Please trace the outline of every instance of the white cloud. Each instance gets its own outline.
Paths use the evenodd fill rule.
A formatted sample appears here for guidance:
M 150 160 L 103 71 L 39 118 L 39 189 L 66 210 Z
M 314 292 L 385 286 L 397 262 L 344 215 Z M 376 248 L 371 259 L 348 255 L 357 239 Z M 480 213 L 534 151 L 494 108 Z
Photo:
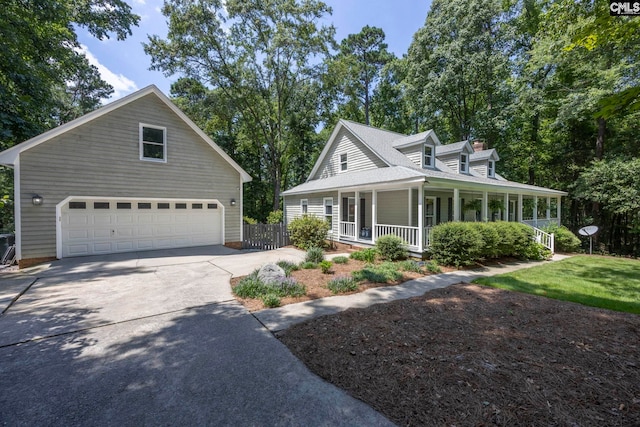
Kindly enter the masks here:
M 85 55 L 89 63 L 97 68 L 100 74 L 102 79 L 108 83 L 115 89 L 110 99 L 113 100 L 120 98 L 138 89 L 136 83 L 122 74 L 117 74 L 108 69 L 107 67 L 100 63 L 98 59 L 90 52 L 87 46 L 81 45 L 79 52 Z

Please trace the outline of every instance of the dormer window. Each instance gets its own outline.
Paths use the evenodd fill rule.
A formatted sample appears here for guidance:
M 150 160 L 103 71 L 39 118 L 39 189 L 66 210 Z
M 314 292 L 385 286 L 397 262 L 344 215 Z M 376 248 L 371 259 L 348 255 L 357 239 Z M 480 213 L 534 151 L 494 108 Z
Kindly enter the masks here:
M 492 178 L 495 177 L 495 161 L 493 160 L 489 160 L 488 163 L 487 175 Z
M 460 157 L 460 173 L 468 173 L 468 154 L 464 153 L 462 153 Z
M 434 165 L 434 151 L 435 151 L 433 146 L 426 144 L 424 146 L 423 163 L 423 167 L 433 167 Z
M 340 155 L 340 170 L 343 171 L 347 171 L 348 167 L 347 158 L 347 153 L 344 153 Z

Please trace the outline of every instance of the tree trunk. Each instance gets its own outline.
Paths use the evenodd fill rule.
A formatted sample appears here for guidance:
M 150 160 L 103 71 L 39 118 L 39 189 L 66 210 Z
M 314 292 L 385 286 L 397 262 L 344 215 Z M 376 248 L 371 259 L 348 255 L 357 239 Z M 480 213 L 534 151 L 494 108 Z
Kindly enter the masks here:
M 596 141 L 595 154 L 597 160 L 602 160 L 604 152 L 604 147 L 606 127 L 606 119 L 602 118 L 597 119 L 598 128 L 598 132 Z

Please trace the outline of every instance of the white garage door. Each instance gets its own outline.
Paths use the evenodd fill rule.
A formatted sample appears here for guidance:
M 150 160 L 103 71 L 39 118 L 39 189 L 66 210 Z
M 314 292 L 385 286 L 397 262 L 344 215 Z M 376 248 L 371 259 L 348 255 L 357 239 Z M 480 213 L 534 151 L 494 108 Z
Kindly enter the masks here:
M 216 200 L 161 200 L 73 199 L 61 206 L 61 247 L 62 257 L 66 257 L 182 247 L 222 244 L 222 209 Z

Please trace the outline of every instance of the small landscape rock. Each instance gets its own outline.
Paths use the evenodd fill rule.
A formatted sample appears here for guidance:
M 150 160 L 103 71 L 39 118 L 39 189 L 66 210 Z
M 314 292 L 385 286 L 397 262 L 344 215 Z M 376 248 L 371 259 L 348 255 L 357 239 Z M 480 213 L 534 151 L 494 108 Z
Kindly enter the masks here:
M 275 264 L 267 264 L 262 266 L 258 273 L 258 278 L 264 283 L 269 283 L 282 281 L 286 276 L 285 271 L 279 266 Z

